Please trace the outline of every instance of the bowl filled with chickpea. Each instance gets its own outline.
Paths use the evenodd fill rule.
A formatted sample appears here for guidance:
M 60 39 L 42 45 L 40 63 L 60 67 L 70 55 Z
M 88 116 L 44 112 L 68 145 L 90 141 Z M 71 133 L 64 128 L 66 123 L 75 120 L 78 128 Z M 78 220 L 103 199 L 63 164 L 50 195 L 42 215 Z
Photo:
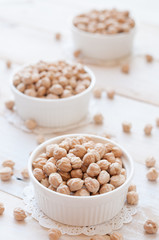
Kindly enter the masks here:
M 11 80 L 11 88 L 15 98 L 15 102 L 16 110 L 20 117 L 24 120 L 32 119 L 32 120 L 36 121 L 39 126 L 60 128 L 61 127 L 66 127 L 70 126 L 79 122 L 86 117 L 88 110 L 90 96 L 95 83 L 95 77 L 91 70 L 85 66 L 81 64 L 68 63 L 64 61 L 47 62 L 41 61 L 37 63 L 25 66 L 18 71 L 14 74 Z
M 72 23 L 72 34 L 74 45 L 76 49 L 80 50 L 83 56 L 94 59 L 105 60 L 113 60 L 125 57 L 131 53 L 132 49 L 135 32 L 135 22 L 130 16 L 129 11 L 121 11 L 114 9 L 109 10 L 105 9 L 103 10 L 93 10 L 86 13 L 82 13 L 74 17 Z
M 120 212 L 126 200 L 127 191 L 132 179 L 134 170 L 133 161 L 131 157 L 123 147 L 108 139 L 94 135 L 82 134 L 73 134 L 69 135 L 65 135 L 50 139 L 36 148 L 29 158 L 29 174 L 34 187 L 35 195 L 39 208 L 49 217 L 54 220 L 62 223 L 77 226 L 88 226 L 102 223 L 111 219 Z

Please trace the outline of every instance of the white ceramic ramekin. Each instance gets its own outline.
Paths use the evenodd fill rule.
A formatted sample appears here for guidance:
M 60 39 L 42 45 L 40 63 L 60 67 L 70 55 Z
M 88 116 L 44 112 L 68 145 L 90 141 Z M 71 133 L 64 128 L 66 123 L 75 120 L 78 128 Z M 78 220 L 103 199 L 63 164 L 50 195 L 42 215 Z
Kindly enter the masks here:
M 44 99 L 33 97 L 28 96 L 24 94 L 17 90 L 13 83 L 13 77 L 11 80 L 11 89 L 14 95 L 15 99 L 16 110 L 19 115 L 23 120 L 32 119 L 36 120 L 39 126 L 59 128 L 62 127 L 67 127 L 77 123 L 81 121 L 86 115 L 88 111 L 90 96 L 95 83 L 95 77 L 93 73 L 89 68 L 85 66 L 84 68 L 86 72 L 90 75 L 91 79 L 91 83 L 89 87 L 83 92 L 78 94 L 71 97 L 58 99 Z
M 72 22 L 72 34 L 75 48 L 81 50 L 83 56 L 94 59 L 105 60 L 114 60 L 122 58 L 127 56 L 131 53 L 132 49 L 135 32 L 135 28 L 131 28 L 130 32 L 125 33 L 121 33 L 109 35 L 105 35 L 86 32 L 81 30 L 76 27 L 75 27 Z
M 124 148 L 112 141 L 105 138 L 93 135 L 83 134 L 74 134 L 70 135 L 65 135 L 54 138 L 47 141 L 42 144 L 35 149 L 31 155 L 29 161 L 28 166 L 29 170 L 29 174 L 34 187 L 35 193 L 35 197 L 40 208 L 46 215 L 52 219 L 65 224 L 77 226 L 87 226 L 99 224 L 111 219 L 121 210 L 125 202 L 126 198 L 127 191 L 132 179 L 134 170 L 133 161 L 130 155 L 126 152 Z M 82 197 L 65 195 L 53 191 L 45 187 L 36 180 L 33 175 L 32 170 L 32 163 L 34 159 L 42 153 L 47 145 L 53 143 L 58 143 L 66 137 L 70 137 L 79 136 L 79 135 L 88 136 L 92 137 L 94 141 L 103 143 L 110 142 L 122 149 L 124 156 L 123 162 L 127 172 L 127 179 L 123 185 L 116 189 L 111 192 L 99 195 Z

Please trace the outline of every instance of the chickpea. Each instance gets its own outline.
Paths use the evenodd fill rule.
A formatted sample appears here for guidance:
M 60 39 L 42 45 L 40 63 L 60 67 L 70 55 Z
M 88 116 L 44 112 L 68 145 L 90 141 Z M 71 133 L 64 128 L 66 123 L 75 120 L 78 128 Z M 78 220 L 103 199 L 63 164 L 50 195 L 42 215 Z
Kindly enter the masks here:
M 121 69 L 122 73 L 127 74 L 129 73 L 130 69 L 129 64 L 126 64 L 122 65 Z
M 103 157 L 105 153 L 105 145 L 101 143 L 97 143 L 95 146 L 95 150 L 99 153 L 101 158 L 103 158 Z
M 15 104 L 14 101 L 10 101 L 12 100 L 5 102 L 5 105 L 7 109 L 12 110 L 13 110 Z
M 127 203 L 131 205 L 135 205 L 138 204 L 138 193 L 135 191 L 131 191 L 127 193 Z
M 87 149 L 85 150 L 92 149 L 93 149 L 95 144 L 94 143 L 93 141 L 90 141 L 83 143 L 83 146 Z
M 0 215 L 2 215 L 5 209 L 4 205 L 1 201 L 0 203 Z
M 87 189 L 83 188 L 75 192 L 74 196 L 90 196 L 90 193 Z
M 57 188 L 62 182 L 62 178 L 60 174 L 58 173 L 51 173 L 49 176 L 49 183 L 55 188 Z
M 69 160 L 71 161 L 72 168 L 75 169 L 81 168 L 82 164 L 82 162 L 80 158 L 78 157 L 73 157 Z
M 128 192 L 135 191 L 136 193 L 136 185 L 135 184 L 131 184 L 128 189 Z
M 54 149 L 53 154 L 54 158 L 58 160 L 64 157 L 66 157 L 67 153 L 67 151 L 63 148 L 58 147 Z
M 76 52 L 75 50 L 73 54 L 75 58 L 78 58 L 81 54 L 81 50 L 76 50 Z
M 62 36 L 61 37 L 61 33 L 56 33 L 55 35 L 55 39 L 58 41 L 60 41 Z
M 116 188 L 111 184 L 103 184 L 100 189 L 100 194 L 106 193 L 114 190 Z
M 41 184 L 47 188 L 48 188 L 50 184 L 49 183 L 48 178 L 43 179 L 41 180 Z
M 85 154 L 83 158 L 83 165 L 85 165 L 87 167 L 92 163 L 96 162 L 95 161 L 95 155 L 91 153 L 90 154 L 89 152 Z
M 48 162 L 43 166 L 43 170 L 44 172 L 48 177 L 51 173 L 55 173 L 57 170 L 57 169 L 54 163 Z
M 153 167 L 152 168 L 151 167 L 147 173 L 147 175 L 146 175 L 148 180 L 151 181 L 156 181 L 157 179 L 159 174 L 158 174 L 157 170 Z
M 65 140 L 63 141 L 59 144 L 60 149 L 61 148 L 63 148 L 67 151 L 69 151 L 70 147 L 69 142 Z
M 87 177 L 85 180 L 85 185 L 88 191 L 95 194 L 98 192 L 100 186 L 98 181 L 97 180 L 90 177 Z
M 111 152 L 111 151 L 114 146 L 112 143 L 106 143 L 105 146 L 105 153 L 107 153 Z
M 121 174 L 125 176 L 125 179 L 127 175 L 126 172 L 125 168 L 122 168 L 121 171 L 120 175 Z
M 56 95 L 62 95 L 64 90 L 63 91 L 63 87 L 59 84 L 57 84 L 53 85 L 50 89 L 50 92 Z
M 88 153 L 92 153 L 93 154 L 95 158 L 95 162 L 101 161 L 99 160 L 101 159 L 99 151 L 92 149 L 88 149 L 88 151 L 87 149 Z
M 119 232 L 115 232 L 111 234 L 110 235 L 110 240 L 123 240 L 123 238 L 122 234 L 119 233 Z
M 26 89 L 24 92 L 24 94 L 32 97 L 36 97 L 37 94 L 35 90 L 33 89 Z
M 116 162 L 114 163 L 112 163 L 109 167 L 109 171 L 110 175 L 119 175 L 121 171 L 121 167 L 122 168 L 120 164 Z
M 0 170 L 0 177 L 2 181 L 9 181 L 10 180 L 12 175 L 13 175 L 13 172 L 11 168 L 9 167 L 5 167 L 1 169 Z
M 95 163 L 91 163 L 88 167 L 87 172 L 88 176 L 93 177 L 98 176 L 101 170 L 99 166 L 97 166 L 99 165 Z
M 128 122 L 123 122 L 122 124 L 123 132 L 128 133 L 130 133 L 132 126 L 132 124 Z
M 71 177 L 70 173 L 66 172 L 59 171 L 58 173 L 60 174 L 64 182 L 65 181 L 66 181 L 70 179 Z
M 116 188 L 122 185 L 125 181 L 125 176 L 120 174 L 118 175 L 112 176 L 110 180 L 110 184 L 111 184 Z
M 116 161 L 114 154 L 111 152 L 109 153 L 107 153 L 102 157 L 111 163 L 115 163 Z
M 146 61 L 149 63 L 153 62 L 154 59 L 152 58 L 154 57 L 148 54 L 144 57 L 146 57 Z
M 147 124 L 144 129 L 145 135 L 149 136 L 150 134 L 151 136 L 152 128 L 153 128 L 151 124 Z
M 157 223 L 151 220 L 147 220 L 144 225 L 144 229 L 146 233 L 151 234 L 156 234 L 158 230 L 158 226 Z
M 87 152 L 86 148 L 82 145 L 75 145 L 75 147 L 69 151 L 69 153 L 73 153 L 76 157 L 84 158 L 83 157 L 86 153 Z
M 101 98 L 102 94 L 102 89 L 100 88 L 95 88 L 93 92 L 94 97 L 97 98 Z
M 69 179 L 67 182 L 68 187 L 69 185 L 70 191 L 75 192 L 73 191 L 78 191 L 79 190 L 83 187 L 84 181 L 79 178 L 71 178 L 73 179 Z
M 122 150 L 118 147 L 113 147 L 112 150 L 112 152 L 116 158 L 120 158 L 123 154 Z
M 36 168 L 33 170 L 33 174 L 35 178 L 39 181 L 40 181 L 45 178 L 45 175 L 42 169 L 38 168 Z
M 70 172 L 72 169 L 71 163 L 69 159 L 66 157 L 65 157 L 61 158 L 61 159 L 57 161 L 56 165 L 59 170 L 65 172 Z
M 70 195 L 70 191 L 68 186 L 66 185 L 62 185 L 61 187 L 61 185 L 57 188 L 57 192 L 68 195 Z
M 153 167 L 155 166 L 156 160 L 153 156 L 151 156 L 147 158 L 145 162 L 145 163 L 148 168 Z
M 55 165 L 56 165 L 56 161 L 57 162 L 55 158 L 54 157 L 50 157 L 47 161 L 47 163 L 51 162 L 52 163 Z
M 108 170 L 109 167 L 111 163 L 106 160 L 101 160 L 97 162 L 97 163 L 101 170 Z
M 13 214 L 16 221 L 23 221 L 27 216 L 25 212 L 22 208 L 17 207 L 16 209 L 15 207 Z
M 36 121 L 32 119 L 29 119 L 25 121 L 25 126 L 30 130 L 32 130 L 36 128 L 37 126 L 37 122 Z
M 25 89 L 25 84 L 24 83 L 20 83 L 19 85 L 18 83 L 17 90 L 18 90 L 23 93 L 24 93 Z
M 48 189 L 53 190 L 51 191 L 56 191 L 56 187 L 55 189 L 52 185 L 49 185 Z
M 25 168 L 21 171 L 21 175 L 22 175 L 24 179 L 29 179 L 29 175 L 28 170 L 29 169 Z
M 9 70 L 11 68 L 12 64 L 13 63 L 9 60 L 7 60 L 6 62 L 6 66 Z
M 108 172 L 104 170 L 102 170 L 99 174 L 98 179 L 97 177 L 98 182 L 102 185 L 108 183 L 110 179 L 110 176 Z
M 51 145 L 47 145 L 46 148 L 46 156 L 49 157 L 53 157 L 53 153 L 56 148 L 58 148 L 58 145 L 56 144 L 49 144 Z
M 115 91 L 112 89 L 111 89 L 107 91 L 107 97 L 110 99 L 114 99 Z
M 60 230 L 52 228 L 53 229 L 51 229 L 48 231 L 49 235 L 49 240 L 58 240 L 62 235 Z
M 98 113 L 94 115 L 93 119 L 95 124 L 103 124 L 103 115 L 100 113 Z
M 83 174 L 81 169 L 74 169 L 76 170 L 72 170 L 71 173 L 71 177 L 74 178 L 81 178 L 82 180 Z
M 15 162 L 11 160 L 5 160 L 2 162 L 2 166 L 5 167 L 10 167 L 12 170 L 14 168 Z
M 38 157 L 40 158 L 35 159 L 32 164 L 33 168 L 38 168 L 43 169 L 43 166 L 47 163 L 47 159 L 42 157 Z

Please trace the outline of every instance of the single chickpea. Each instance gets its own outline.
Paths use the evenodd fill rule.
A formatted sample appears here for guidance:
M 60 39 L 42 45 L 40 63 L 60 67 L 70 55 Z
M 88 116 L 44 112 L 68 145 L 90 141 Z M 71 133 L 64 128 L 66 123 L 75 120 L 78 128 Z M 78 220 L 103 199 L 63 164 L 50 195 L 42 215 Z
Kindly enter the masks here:
M 37 122 L 36 121 L 32 119 L 27 119 L 29 120 L 26 120 L 24 124 L 25 124 L 26 127 L 30 130 L 32 130 L 36 128 L 37 126 Z
M 5 160 L 2 162 L 2 166 L 5 167 L 10 167 L 12 170 L 14 168 L 15 162 L 11 160 Z
M 114 163 L 112 163 L 109 167 L 109 171 L 110 175 L 119 175 L 121 171 L 122 166 L 118 163 L 116 162 Z
M 25 89 L 25 84 L 24 83 L 20 83 L 19 85 L 18 83 L 17 90 L 18 90 L 23 93 L 24 93 Z
M 123 154 L 122 150 L 118 147 L 114 146 L 112 149 L 112 151 L 113 153 L 116 158 L 120 158 Z
M 2 215 L 5 209 L 4 205 L 1 201 L 0 203 L 0 215 Z
M 56 33 L 55 36 L 56 41 L 60 41 L 62 36 L 61 37 L 61 33 Z
M 55 189 L 52 185 L 49 185 L 48 189 L 53 190 L 51 191 L 56 191 L 56 187 Z
M 65 89 L 63 92 L 62 96 L 60 97 L 65 98 L 69 97 L 73 96 L 73 95 L 70 90 Z
M 101 158 L 103 158 L 103 157 L 105 153 L 105 145 L 101 143 L 97 143 L 95 146 L 95 150 L 98 152 L 99 152 Z
M 47 145 L 46 148 L 46 156 L 49 157 L 53 157 L 53 153 L 56 148 L 58 148 L 58 145 L 56 144 L 49 144 L 51 145 Z
M 90 177 L 87 177 L 85 180 L 85 185 L 88 191 L 95 194 L 98 192 L 100 185 L 98 181 L 97 180 Z
M 12 64 L 13 63 L 9 60 L 7 60 L 6 62 L 6 66 L 9 70 L 11 68 Z
M 151 124 L 147 124 L 144 129 L 145 135 L 149 136 L 150 134 L 151 136 L 152 128 L 153 128 Z
M 99 193 L 100 191 L 100 194 L 106 193 L 114 190 L 116 188 L 111 184 L 103 184 L 101 187 Z
M 24 92 L 24 94 L 32 97 L 36 97 L 37 94 L 35 90 L 33 89 L 26 89 Z
M 71 173 L 71 177 L 74 178 L 81 178 L 82 180 L 83 174 L 83 173 L 81 169 L 74 169 L 76 170 L 72 170 Z
M 144 225 L 144 229 L 146 233 L 151 234 L 156 234 L 158 230 L 158 224 L 155 222 L 151 220 L 147 220 Z
M 13 214 L 16 221 L 23 221 L 27 216 L 25 212 L 22 208 L 17 207 L 17 208 L 14 209 Z
M 105 146 L 105 153 L 107 153 L 111 152 L 111 151 L 114 146 L 112 143 L 106 143 Z
M 65 140 L 63 141 L 59 144 L 60 149 L 61 148 L 63 148 L 67 151 L 69 151 L 70 147 L 70 145 L 68 141 L 66 140 Z
M 109 161 L 105 160 L 101 160 L 97 162 L 97 163 L 101 170 L 108 170 L 109 167 L 111 163 Z
M 104 119 L 102 114 L 100 113 L 98 113 L 94 115 L 93 119 L 95 124 L 103 124 L 103 119 Z
M 115 233 L 110 234 L 110 240 L 123 240 L 123 238 L 122 234 L 118 232 L 113 232 Z
M 87 152 L 86 148 L 82 145 L 75 145 L 75 147 L 69 151 L 69 153 L 73 153 L 76 157 L 84 158 L 83 157 Z
M 101 160 L 100 153 L 100 152 L 94 149 L 88 149 L 87 152 L 93 154 L 95 158 L 95 162 L 97 162 Z
M 109 152 L 111 153 L 107 153 L 102 157 L 111 163 L 115 163 L 116 161 L 114 154 L 115 153 Z
M 99 168 L 98 164 L 94 163 L 91 163 L 88 167 L 87 172 L 88 176 L 93 177 L 94 177 L 98 176 L 101 171 L 100 166 Z
M 59 171 L 58 173 L 60 174 L 64 182 L 65 181 L 66 181 L 70 179 L 71 177 L 70 173 L 66 172 Z
M 102 185 L 108 183 L 110 179 L 110 176 L 108 172 L 104 170 L 102 170 L 99 174 L 98 179 L 97 177 L 98 182 Z
M 61 185 L 57 188 L 57 192 L 68 195 L 70 195 L 70 191 L 68 186 L 66 185 Z
M 148 168 L 153 167 L 155 166 L 156 160 L 153 156 L 151 156 L 147 158 L 145 162 L 145 163 Z
M 45 141 L 45 137 L 42 135 L 38 135 L 37 138 L 37 143 L 40 144 L 44 142 Z
M 33 174 L 35 178 L 39 181 L 40 181 L 45 178 L 45 175 L 42 169 L 38 168 L 36 168 L 33 170 Z
M 9 167 L 5 167 L 1 169 L 0 170 L 0 177 L 2 181 L 9 181 L 10 180 L 12 175 L 13 175 L 13 172 L 11 168 Z
M 126 177 L 127 176 L 125 168 L 122 168 L 121 170 L 121 174 L 125 176 Z
M 149 63 L 153 62 L 154 59 L 152 58 L 154 57 L 148 54 L 146 56 L 145 54 L 146 61 Z
M 88 166 L 86 166 L 83 164 L 82 163 L 81 169 L 83 173 L 86 173 Z
M 95 88 L 93 92 L 94 97 L 97 98 L 101 98 L 102 94 L 102 89 L 100 88 Z
M 49 183 L 48 178 L 43 179 L 41 180 L 41 184 L 47 188 L 48 188 L 50 184 Z
M 93 141 L 90 141 L 83 143 L 83 146 L 88 150 L 89 149 L 93 149 L 95 145 Z
M 67 153 L 67 151 L 63 148 L 58 147 L 54 149 L 53 154 L 54 158 L 58 160 L 64 157 L 66 157 Z
M 15 103 L 15 102 L 10 100 L 10 101 L 5 102 L 5 105 L 7 109 L 12 110 L 13 110 Z
M 112 176 L 110 180 L 110 184 L 111 184 L 116 188 L 122 185 L 125 181 L 125 176 L 120 174 L 118 175 Z
M 65 172 L 70 172 L 72 169 L 71 163 L 69 159 L 66 157 L 65 157 L 61 158 L 61 159 L 57 161 L 56 165 L 59 170 Z
M 136 193 L 136 185 L 135 184 L 131 184 L 128 189 L 128 192 L 135 191 Z
M 130 133 L 132 126 L 133 125 L 129 122 L 123 122 L 122 124 L 123 132 L 128 133 Z
M 46 88 L 44 86 L 40 86 L 37 91 L 37 96 L 39 97 L 43 97 L 46 93 Z
M 28 170 L 29 169 L 25 168 L 21 171 L 21 175 L 22 175 L 24 179 L 29 179 L 29 175 Z
M 54 163 L 50 162 L 47 162 L 43 167 L 43 169 L 44 173 L 48 176 L 52 173 L 58 172 L 57 171 L 57 169 Z
M 138 197 L 139 199 L 138 194 L 136 191 L 131 191 L 127 193 L 127 203 L 131 205 L 135 205 L 138 204 Z
M 83 84 L 77 84 L 76 88 L 75 89 L 76 94 L 78 94 L 84 91 L 86 88 Z
M 89 152 L 85 154 L 83 158 L 83 165 L 87 167 L 92 163 L 96 162 L 95 161 L 95 155 L 91 153 L 89 153 Z
M 56 165 L 56 159 L 54 157 L 50 157 L 47 162 L 48 164 L 50 162 Z
M 69 179 L 67 182 L 68 187 L 69 185 L 70 191 L 74 192 L 79 190 L 83 187 L 84 181 L 79 178 L 71 178 L 73 179 Z
M 57 188 L 62 182 L 63 181 L 61 175 L 58 173 L 51 173 L 49 176 L 49 183 L 55 188 Z
M 147 175 L 146 175 L 148 180 L 151 181 L 156 181 L 157 179 L 159 174 L 158 174 L 157 170 L 153 167 L 152 168 L 151 167 L 147 173 Z
M 115 93 L 116 92 L 112 89 L 108 90 L 107 91 L 107 97 L 110 99 L 114 99 Z
M 81 50 L 76 50 L 76 52 L 75 50 L 73 54 L 75 58 L 78 58 L 81 54 Z
M 49 240 L 58 240 L 62 235 L 60 230 L 53 228 L 48 231 L 49 236 Z
M 47 163 L 47 159 L 43 157 L 40 157 L 40 156 L 32 162 L 33 169 L 34 168 L 38 168 L 43 169 L 43 166 Z
M 60 84 L 56 84 L 54 85 L 50 88 L 50 92 L 56 95 L 62 95 L 63 93 L 63 88 Z
M 120 164 L 120 165 L 122 169 L 123 164 L 122 159 L 118 157 L 116 159 L 116 163 Z
M 121 69 L 122 73 L 127 74 L 129 73 L 130 69 L 129 64 L 126 64 L 122 65 Z
M 90 193 L 87 189 L 83 188 L 75 192 L 74 196 L 90 196 Z
M 78 157 L 73 157 L 70 159 L 71 163 L 73 169 L 77 169 L 81 168 L 82 164 L 82 160 Z

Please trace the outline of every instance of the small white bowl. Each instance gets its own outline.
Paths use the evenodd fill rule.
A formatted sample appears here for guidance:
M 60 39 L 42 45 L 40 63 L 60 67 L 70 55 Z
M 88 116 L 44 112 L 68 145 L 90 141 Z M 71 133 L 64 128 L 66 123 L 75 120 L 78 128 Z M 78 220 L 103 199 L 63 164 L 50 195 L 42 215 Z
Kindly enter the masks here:
M 88 67 L 84 66 L 85 71 L 90 75 L 91 79 L 91 83 L 89 87 L 81 93 L 67 98 L 55 99 L 44 99 L 33 97 L 28 96 L 24 94 L 17 90 L 13 83 L 13 76 L 10 83 L 12 92 L 13 92 L 15 99 L 16 110 L 19 115 L 23 120 L 32 119 L 36 121 L 39 126 L 59 128 L 62 127 L 66 127 L 70 126 L 79 122 L 87 115 L 88 111 L 90 96 L 95 83 L 95 77 L 92 71 Z
M 77 226 L 87 226 L 99 224 L 111 219 L 120 212 L 125 202 L 126 198 L 127 191 L 130 184 L 133 176 L 134 168 L 133 161 L 130 155 L 126 152 L 124 148 L 112 141 L 105 138 L 93 135 L 83 134 L 73 134 L 69 135 L 65 135 L 54 138 L 47 141 L 42 144 L 36 148 L 30 156 L 28 165 L 30 178 L 33 184 L 35 193 L 35 197 L 40 209 L 49 217 L 54 220 L 64 224 L 72 225 Z M 125 169 L 126 167 L 127 177 L 125 183 L 118 188 L 110 192 L 104 194 L 92 196 L 84 196 L 82 197 L 66 195 L 55 192 L 45 187 L 37 181 L 33 175 L 32 168 L 32 161 L 40 155 L 48 144 L 57 143 L 61 142 L 64 138 L 69 137 L 82 136 L 87 136 L 91 137 L 96 142 L 106 143 L 108 142 L 112 143 L 122 149 L 124 156 L 123 161 Z
M 77 49 L 81 50 L 83 56 L 94 59 L 103 60 L 107 60 L 105 61 L 119 59 L 127 56 L 131 53 L 132 49 L 135 32 L 135 27 L 130 30 L 129 32 L 125 33 L 119 33 L 111 35 L 104 35 L 96 33 L 91 33 L 83 31 L 74 26 L 73 21 L 72 24 L 72 34 L 75 47 Z

